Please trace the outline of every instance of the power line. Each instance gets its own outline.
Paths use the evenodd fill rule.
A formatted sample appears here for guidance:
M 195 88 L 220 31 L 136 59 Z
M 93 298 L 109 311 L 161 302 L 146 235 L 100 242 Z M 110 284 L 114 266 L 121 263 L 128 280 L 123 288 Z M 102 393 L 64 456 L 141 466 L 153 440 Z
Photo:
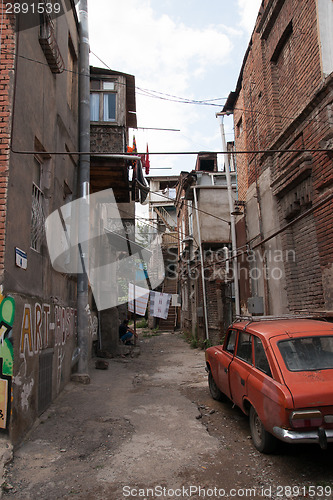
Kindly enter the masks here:
M 140 95 L 152 98 L 155 98 L 171 102 L 175 102 L 181 104 L 203 105 L 207 105 L 215 107 L 221 107 L 222 105 L 215 104 L 210 101 L 225 100 L 225 97 L 202 100 L 197 100 L 175 96 L 157 91 L 153 90 L 143 89 L 136 86 L 135 89 L 141 92 L 136 92 Z M 290 116 L 279 114 L 273 114 L 257 110 L 251 110 L 244 108 L 234 108 L 235 110 L 244 112 L 245 113 L 250 113 L 272 118 L 280 119 L 293 120 L 297 119 L 298 115 Z M 7 51 L 3 48 L 1 52 L 11 54 L 18 57 L 37 64 L 48 67 L 48 63 L 31 58 L 11 51 Z M 327 123 L 327 120 L 307 119 L 303 118 L 303 122 L 311 123 L 315 121 L 319 123 Z M 64 67 L 63 72 L 66 72 L 79 75 L 78 71 L 68 69 Z M 126 83 L 117 82 L 117 85 L 126 85 Z M 111 68 L 102 61 L 105 66 L 112 71 Z M 92 52 L 97 58 L 97 55 Z M 154 95 L 155 93 L 161 95 Z
M 192 207 L 194 206 L 184 202 L 183 200 L 184 205 L 188 207 L 192 208 L 192 210 L 196 210 L 196 211 L 212 217 L 224 222 L 230 225 L 230 221 L 228 221 L 224 219 L 213 214 L 198 208 Z M 175 199 L 162 194 L 160 192 L 156 191 L 150 191 L 150 193 L 154 194 L 158 194 L 158 195 L 171 201 L 175 202 Z M 176 208 L 176 203 L 175 206 Z
M 306 152 L 311 153 L 323 153 L 332 152 L 333 148 L 319 148 L 309 149 L 303 148 L 305 149 L 275 149 L 243 150 L 239 151 L 235 150 L 227 152 L 233 154 L 267 154 L 271 155 L 275 154 L 304 153 Z M 158 155 L 165 156 L 172 155 L 176 156 L 207 154 L 226 154 L 226 151 L 207 151 L 202 150 L 198 151 L 187 151 L 165 152 L 153 152 L 149 151 L 149 155 Z M 17 154 L 34 155 L 38 154 L 51 155 L 83 155 L 88 153 L 79 151 L 28 151 L 30 150 L 22 151 L 16 151 L 12 149 L 13 153 Z M 90 156 L 103 156 L 107 155 L 108 157 L 124 155 L 124 152 L 112 152 L 106 151 L 104 152 L 89 152 Z M 147 151 L 139 153 L 135 153 L 135 155 L 146 155 Z M 131 155 L 131 153 L 126 153 L 126 155 Z
M 122 209 L 118 207 L 118 211 L 121 213 L 131 216 L 130 218 L 138 221 L 146 221 L 148 220 L 142 217 L 136 216 L 133 217 L 132 213 L 129 212 Z M 154 229 L 159 229 L 158 226 L 158 222 L 156 221 L 157 222 L 152 221 L 152 223 L 145 222 L 145 226 L 146 225 Z M 178 231 L 173 231 L 177 233 L 177 235 L 171 234 L 172 233 L 167 233 L 169 236 L 170 237 L 178 242 L 181 242 L 181 240 L 178 235 Z M 154 223 L 155 225 L 155 226 L 153 225 Z M 152 219 L 147 219 L 150 220 Z M 158 235 L 158 230 L 157 233 Z
M 136 86 L 136 90 L 141 92 L 140 95 L 153 98 L 175 102 L 189 104 L 208 105 L 220 107 L 223 105 L 221 104 L 209 104 L 213 101 L 226 100 L 228 97 L 215 98 L 211 99 L 199 100 L 195 100 L 181 97 L 166 93 L 150 89 L 146 89 Z M 105 67 L 111 71 L 113 71 L 111 67 L 100 58 L 97 54 L 90 50 L 90 53 L 94 55 Z
M 155 91 L 146 91 L 143 89 L 138 88 L 140 87 L 136 87 L 136 89 L 141 91 L 142 92 L 137 92 L 138 94 L 143 96 L 162 100 L 170 102 L 174 102 L 184 104 L 200 105 L 213 106 L 221 108 L 222 104 L 215 104 L 209 101 L 217 100 L 221 99 L 217 99 L 197 100 L 184 98 L 175 96 L 174 98 L 168 97 L 163 97 L 163 95 L 168 96 L 168 94 L 159 95 L 155 95 L 150 92 L 157 92 Z M 225 99 L 227 98 L 221 98 L 222 99 L 220 100 Z

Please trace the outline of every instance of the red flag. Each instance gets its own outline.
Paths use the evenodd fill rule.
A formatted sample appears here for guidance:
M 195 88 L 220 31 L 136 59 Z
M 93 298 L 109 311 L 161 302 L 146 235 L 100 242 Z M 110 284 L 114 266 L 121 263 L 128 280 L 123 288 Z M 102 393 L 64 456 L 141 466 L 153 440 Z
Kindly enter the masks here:
M 135 136 L 133 136 L 133 153 L 137 153 L 137 148 L 136 143 Z
M 148 142 L 147 145 L 147 150 L 145 158 L 145 170 L 147 176 L 149 174 L 150 164 L 149 155 L 148 146 Z

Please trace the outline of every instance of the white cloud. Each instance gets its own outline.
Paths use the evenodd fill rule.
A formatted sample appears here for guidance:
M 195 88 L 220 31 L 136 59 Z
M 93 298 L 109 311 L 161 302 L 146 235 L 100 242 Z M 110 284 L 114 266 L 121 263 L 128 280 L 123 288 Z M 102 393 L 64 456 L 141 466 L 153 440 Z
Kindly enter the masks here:
M 151 9 L 149 1 L 127 0 L 112 3 L 101 0 L 89 1 L 90 34 L 92 50 L 114 68 L 138 75 L 144 75 L 155 80 L 165 79 L 165 75 L 177 76 L 177 86 L 180 90 L 185 89 L 189 79 L 194 72 L 198 73 L 198 69 L 203 70 L 210 65 L 223 62 L 231 51 L 231 41 L 227 35 L 214 26 L 197 29 L 191 28 L 181 23 L 177 23 L 166 14 L 159 15 Z M 164 87 L 170 87 L 169 81 Z
M 89 0 L 90 49 L 95 53 L 113 69 L 135 75 L 137 88 L 152 89 L 178 96 L 194 99 L 216 97 L 207 95 L 205 79 L 207 72 L 228 64 L 232 47 L 231 36 L 237 34 L 236 30 L 226 28 L 220 24 L 194 28 L 152 9 L 150 0 L 123 0 L 119 2 L 107 0 Z M 151 151 L 176 151 L 195 150 L 208 142 L 208 138 L 193 144 L 193 126 L 199 129 L 203 109 L 187 105 L 142 96 L 140 90 L 137 90 L 137 106 L 138 126 L 173 128 L 181 129 L 181 133 L 173 132 L 135 132 L 139 150 L 145 149 L 147 141 Z M 162 157 L 151 156 L 151 167 L 172 166 L 178 161 L 174 156 Z M 183 157 L 182 164 L 194 164 L 196 159 Z M 101 66 L 100 62 L 92 57 L 91 63 L 97 66 Z M 213 109 L 211 121 L 215 120 Z M 161 171 L 160 176 L 169 172 Z
M 238 5 L 241 19 L 240 24 L 250 35 L 253 30 L 260 6 L 261 0 L 238 0 Z

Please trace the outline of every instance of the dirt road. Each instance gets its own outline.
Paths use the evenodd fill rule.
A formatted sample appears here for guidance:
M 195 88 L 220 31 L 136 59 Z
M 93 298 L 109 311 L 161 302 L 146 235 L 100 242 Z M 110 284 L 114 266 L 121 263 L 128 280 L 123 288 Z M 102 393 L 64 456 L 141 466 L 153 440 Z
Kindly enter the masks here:
M 138 358 L 110 359 L 107 371 L 91 369 L 92 380 L 89 386 L 71 383 L 46 413 L 29 438 L 15 453 L 14 462 L 7 467 L 6 488 L 2 498 L 54 500 L 75 498 L 89 500 L 158 499 L 247 498 L 298 499 L 302 498 L 333 499 L 332 447 L 324 452 L 317 447 L 281 446 L 277 455 L 265 456 L 255 451 L 250 438 L 247 418 L 230 404 L 215 402 L 209 395 L 204 367 L 204 351 L 191 348 L 178 333 L 140 339 L 141 354 Z

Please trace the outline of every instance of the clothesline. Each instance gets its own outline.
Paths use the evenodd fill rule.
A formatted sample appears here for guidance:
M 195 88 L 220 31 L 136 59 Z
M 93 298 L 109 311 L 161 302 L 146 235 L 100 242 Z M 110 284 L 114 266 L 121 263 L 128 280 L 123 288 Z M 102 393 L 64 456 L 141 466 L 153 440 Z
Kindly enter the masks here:
M 150 316 L 163 319 L 167 319 L 170 305 L 172 300 L 177 303 L 178 294 L 176 299 L 170 294 L 160 292 L 150 291 L 144 288 L 135 285 L 135 313 L 141 316 L 145 315 L 148 303 L 148 299 L 150 299 Z M 129 286 L 128 297 L 128 311 L 134 313 L 134 284 L 130 282 Z

